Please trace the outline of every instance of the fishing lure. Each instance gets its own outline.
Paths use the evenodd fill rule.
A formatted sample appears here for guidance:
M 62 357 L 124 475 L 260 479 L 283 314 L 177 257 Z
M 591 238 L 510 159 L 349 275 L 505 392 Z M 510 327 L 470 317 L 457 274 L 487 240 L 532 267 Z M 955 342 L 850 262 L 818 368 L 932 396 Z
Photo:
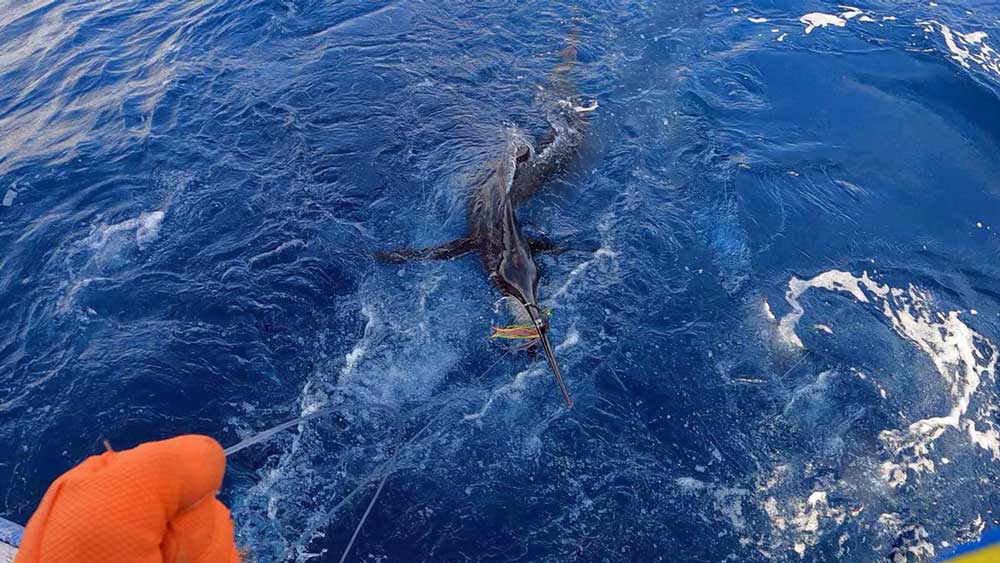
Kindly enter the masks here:
M 526 340 L 538 339 L 538 329 L 533 325 L 516 324 L 505 327 L 492 327 L 493 332 L 490 336 L 491 339 Z M 547 317 L 552 318 L 552 313 L 551 309 L 545 309 L 544 312 Z

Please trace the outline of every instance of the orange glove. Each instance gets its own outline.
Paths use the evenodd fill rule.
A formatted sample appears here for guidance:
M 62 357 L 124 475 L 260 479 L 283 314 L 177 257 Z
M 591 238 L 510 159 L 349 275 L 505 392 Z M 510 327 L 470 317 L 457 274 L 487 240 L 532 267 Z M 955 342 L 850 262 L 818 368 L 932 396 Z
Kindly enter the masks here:
M 235 546 L 233 525 L 228 509 L 214 497 L 221 485 L 225 468 L 225 458 L 222 447 L 210 437 L 190 435 L 143 444 L 133 449 L 93 456 L 60 477 L 51 485 L 35 513 L 28 522 L 15 563 L 239 563 L 239 556 Z

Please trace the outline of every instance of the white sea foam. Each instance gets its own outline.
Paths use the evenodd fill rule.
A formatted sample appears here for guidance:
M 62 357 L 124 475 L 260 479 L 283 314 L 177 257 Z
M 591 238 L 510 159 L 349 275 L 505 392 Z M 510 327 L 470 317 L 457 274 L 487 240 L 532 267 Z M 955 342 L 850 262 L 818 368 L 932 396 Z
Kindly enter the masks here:
M 57 312 L 62 313 L 68 312 L 71 308 L 75 300 L 76 296 L 81 290 L 85 289 L 90 285 L 97 282 L 109 282 L 114 281 L 110 278 L 106 277 L 94 277 L 79 280 L 69 286 L 65 294 L 60 300 L 57 306 Z
M 806 547 L 815 546 L 822 534 L 822 522 L 829 519 L 837 524 L 842 524 L 846 517 L 846 512 L 841 508 L 830 506 L 827 491 L 817 490 L 811 493 L 806 500 L 796 499 L 788 505 L 787 527 L 795 532 L 799 540 L 795 544 L 793 549 L 801 557 L 805 557 Z
M 321 389 L 314 385 L 312 380 L 306 382 L 300 395 L 299 401 L 300 409 L 300 416 L 305 416 L 317 411 L 325 406 L 329 403 L 328 395 Z M 298 424 L 300 433 L 303 428 L 304 422 Z
M 344 365 L 341 369 L 340 373 L 339 384 L 344 385 L 350 383 L 352 375 L 356 367 L 364 357 L 367 351 L 367 344 L 374 329 L 376 318 L 374 310 L 365 303 L 360 310 L 366 319 L 366 323 L 362 337 L 345 357 Z
M 806 25 L 805 33 L 808 34 L 817 28 L 830 26 L 839 27 L 846 27 L 851 20 L 855 20 L 866 23 L 876 23 L 879 21 L 860 8 L 847 5 L 842 5 L 838 7 L 843 11 L 838 14 L 830 14 L 819 12 L 810 13 L 805 15 L 800 18 L 800 22 Z M 882 17 L 883 21 L 890 21 L 896 19 L 893 17 Z
M 141 245 L 154 239 L 158 234 L 165 214 L 162 210 L 148 213 L 142 213 L 138 219 L 138 226 L 136 230 L 136 240 Z
M 829 26 L 846 27 L 846 20 L 839 16 L 817 12 L 804 15 L 800 18 L 800 22 L 806 26 L 805 30 L 805 34 L 809 34 L 815 29 Z
M 675 479 L 675 483 L 684 493 L 691 494 L 705 488 L 706 484 L 698 479 L 691 477 L 681 477 Z
M 904 525 L 903 518 L 897 513 L 884 513 L 879 516 L 878 521 L 888 535 L 895 539 L 905 538 L 905 541 L 900 542 L 896 549 L 903 553 L 909 553 L 917 561 L 932 560 L 936 552 L 934 546 L 928 541 L 929 535 L 924 527 L 917 525 Z M 902 560 L 910 561 L 909 557 L 904 556 Z M 892 560 L 898 560 L 894 556 Z
M 848 292 L 857 300 L 862 303 L 867 303 L 868 299 L 861 289 L 861 284 L 873 285 L 866 271 L 860 279 L 847 272 L 832 270 L 808 280 L 803 280 L 793 277 L 789 282 L 786 294 L 786 300 L 793 310 L 780 319 L 778 330 L 780 335 L 788 344 L 798 348 L 804 347 L 802 342 L 796 333 L 796 327 L 804 312 L 798 299 L 805 291 L 811 288 L 821 288 L 831 290 Z
M 790 345 L 802 348 L 803 344 L 795 329 L 805 311 L 798 299 L 809 289 L 822 289 L 846 293 L 859 303 L 872 306 L 882 314 L 896 333 L 925 353 L 948 388 L 950 407 L 946 413 L 914 421 L 904 428 L 883 430 L 878 436 L 894 458 L 882 464 L 881 476 L 889 485 L 898 486 L 907 481 L 908 470 L 916 473 L 935 472 L 935 464 L 930 455 L 932 444 L 949 429 L 964 431 L 970 442 L 990 453 L 994 460 L 1000 460 L 1000 434 L 988 412 L 982 416 L 969 412 L 972 400 L 984 381 L 994 377 L 998 351 L 991 342 L 963 322 L 958 311 L 943 313 L 933 311 L 930 296 L 912 285 L 903 290 L 874 282 L 865 271 L 860 277 L 847 272 L 831 270 L 808 280 L 790 279 L 786 298 L 792 310 L 779 321 L 779 334 Z M 989 404 L 979 410 L 986 412 L 991 408 Z
M 842 5 L 838 7 L 840 7 L 844 12 L 840 14 L 840 17 L 846 20 L 849 20 L 864 14 L 863 10 L 856 7 Z
M 135 241 L 141 246 L 155 239 L 158 234 L 165 215 L 165 211 L 160 210 L 151 212 L 142 212 L 138 217 L 109 225 L 98 226 L 87 240 L 87 244 L 93 248 L 102 248 L 114 237 L 124 232 L 135 231 Z
M 934 31 L 935 27 L 939 30 L 953 59 L 965 68 L 970 69 L 975 65 L 983 70 L 1000 76 L 1000 54 L 987 42 L 988 34 L 981 31 L 962 33 L 952 30 L 949 26 L 933 20 L 916 22 L 924 27 L 925 31 L 929 33 Z
M 974 45 L 979 45 L 982 41 L 988 37 L 988 34 L 980 31 L 981 32 L 974 32 L 965 34 L 961 36 L 964 41 L 969 44 Z
M 731 487 L 717 484 L 686 476 L 674 479 L 674 483 L 683 495 L 705 495 L 706 501 L 710 500 L 712 504 L 712 509 L 727 520 L 733 530 L 740 532 L 746 529 L 747 525 L 746 518 L 744 514 L 744 504 L 750 496 L 750 490 L 743 488 Z M 702 471 L 703 469 L 696 468 L 696 470 Z
M 8 207 L 12 206 L 18 193 L 12 189 L 8 189 L 6 192 L 2 202 L 3 207 Z
M 92 227 L 89 235 L 73 247 L 70 251 L 74 256 L 80 255 L 84 264 L 77 276 L 65 285 L 65 294 L 60 300 L 56 310 L 61 313 L 69 312 L 77 294 L 94 282 L 114 281 L 110 275 L 126 261 L 130 250 L 137 248 L 141 249 L 157 238 L 166 212 L 159 210 L 150 212 L 142 212 L 136 217 L 112 224 L 100 224 Z
M 733 530 L 740 532 L 746 530 L 746 520 L 743 514 L 743 504 L 749 493 L 748 489 L 727 487 L 715 487 L 713 494 L 713 508 L 728 520 Z
M 782 547 L 792 551 L 801 558 L 804 558 L 809 548 L 816 545 L 825 533 L 830 530 L 830 524 L 837 525 L 841 524 L 850 516 L 857 514 L 841 504 L 830 503 L 829 490 L 835 490 L 838 482 L 828 482 L 815 485 L 804 495 L 793 493 L 790 499 L 785 493 L 790 486 L 795 491 L 802 482 L 802 474 L 793 470 L 786 464 L 776 466 L 769 474 L 761 475 L 756 482 L 757 498 L 764 499 L 759 505 L 770 521 L 777 543 L 771 543 L 772 547 Z M 808 463 L 804 470 L 810 472 Z
M 605 246 L 601 246 L 597 251 L 593 253 L 592 257 L 576 266 L 569 274 L 564 282 L 550 297 L 545 300 L 546 304 L 554 306 L 558 303 L 559 299 L 565 296 L 576 279 L 578 278 L 601 259 L 615 259 L 618 255 L 616 252 Z
M 769 303 L 765 297 L 762 302 L 762 310 L 767 320 L 773 323 L 778 322 L 771 308 Z

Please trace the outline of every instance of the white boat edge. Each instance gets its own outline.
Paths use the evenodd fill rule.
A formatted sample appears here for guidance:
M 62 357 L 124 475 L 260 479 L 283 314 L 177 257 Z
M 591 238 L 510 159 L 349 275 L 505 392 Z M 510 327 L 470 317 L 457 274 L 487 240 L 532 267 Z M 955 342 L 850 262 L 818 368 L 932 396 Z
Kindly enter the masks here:
M 5 543 L 0 543 L 0 563 L 13 563 L 14 559 L 17 554 L 18 550 L 16 548 Z
M 0 563 L 13 563 L 14 559 L 17 554 L 17 550 L 23 531 L 23 527 L 0 517 Z

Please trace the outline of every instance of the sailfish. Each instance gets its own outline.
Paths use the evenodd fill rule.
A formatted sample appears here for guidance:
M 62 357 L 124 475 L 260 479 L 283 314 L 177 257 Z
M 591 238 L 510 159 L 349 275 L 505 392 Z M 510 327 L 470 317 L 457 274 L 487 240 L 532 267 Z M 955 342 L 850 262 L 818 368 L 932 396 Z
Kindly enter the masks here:
M 377 257 L 380 261 L 394 263 L 418 260 L 449 260 L 477 251 L 484 268 L 497 288 L 515 304 L 512 308 L 520 321 L 527 322 L 531 344 L 540 343 L 567 407 L 572 408 L 573 402 L 548 336 L 549 326 L 548 314 L 538 306 L 538 286 L 541 273 L 533 257 L 542 252 L 562 252 L 562 248 L 547 241 L 530 237 L 523 232 L 517 218 L 516 209 L 566 167 L 581 145 L 590 115 L 598 107 L 596 102 L 583 107 L 568 76 L 578 57 L 574 33 L 560 55 L 561 61 L 549 75 L 550 88 L 542 88 L 540 98 L 547 107 L 547 118 L 550 128 L 535 146 L 523 132 L 514 128 L 508 129 L 505 145 L 499 156 L 487 166 L 475 187 L 468 209 L 468 235 L 435 247 L 379 252 Z

